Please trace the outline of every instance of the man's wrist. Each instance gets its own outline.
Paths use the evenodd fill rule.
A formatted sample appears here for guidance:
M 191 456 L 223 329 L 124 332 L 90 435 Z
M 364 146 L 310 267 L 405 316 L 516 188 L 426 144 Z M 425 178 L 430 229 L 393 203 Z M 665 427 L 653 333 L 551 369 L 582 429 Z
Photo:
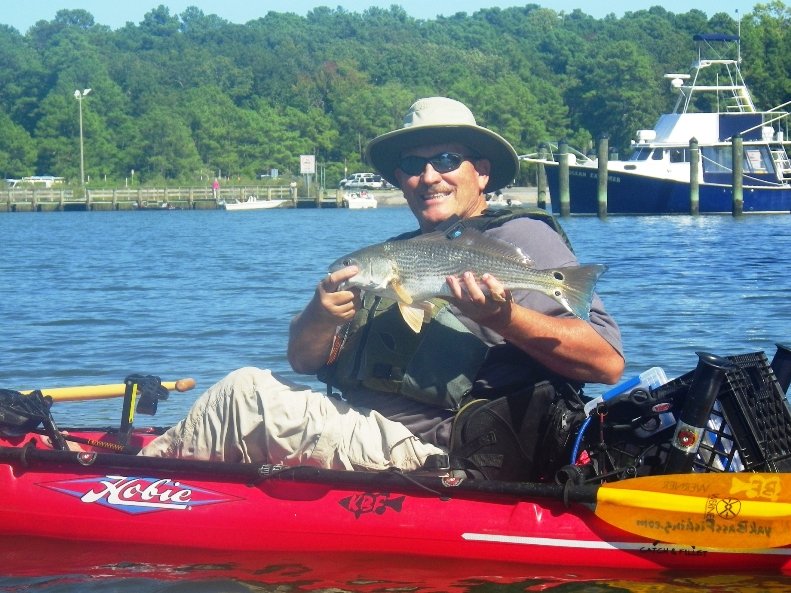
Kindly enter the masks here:
M 506 330 L 513 320 L 514 310 L 514 304 L 511 300 L 501 304 L 497 311 L 486 317 L 478 320 L 478 323 L 504 336 L 504 331 Z

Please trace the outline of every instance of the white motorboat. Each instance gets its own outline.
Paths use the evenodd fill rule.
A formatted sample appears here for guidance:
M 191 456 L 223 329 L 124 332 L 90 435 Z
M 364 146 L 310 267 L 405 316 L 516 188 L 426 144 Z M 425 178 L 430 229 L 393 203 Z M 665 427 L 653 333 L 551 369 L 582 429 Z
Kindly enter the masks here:
M 360 193 L 353 192 L 345 194 L 343 200 L 344 207 L 352 209 L 359 209 L 376 208 L 378 204 L 373 194 L 365 191 L 358 192 Z
M 743 140 L 743 212 L 763 213 L 791 211 L 791 142 L 785 139 L 789 101 L 765 111 L 756 107 L 740 71 L 739 35 L 709 34 L 694 36 L 699 45 L 698 58 L 693 64 L 691 74 L 666 74 L 671 87 L 679 96 L 673 113 L 661 114 L 653 130 L 638 130 L 629 160 L 608 160 L 607 212 L 614 214 L 648 214 L 689 213 L 691 209 L 691 139 L 696 139 L 700 152 L 698 171 L 699 189 L 699 213 L 729 213 L 733 206 L 733 186 L 732 139 L 738 134 Z M 569 155 L 570 214 L 597 214 L 598 161 L 571 149 Z M 560 212 L 558 155 L 552 154 L 547 158 L 524 156 L 523 160 L 545 165 L 553 212 Z M 733 59 L 721 57 L 730 54 L 719 49 L 730 45 L 735 54 Z
M 506 196 L 501 193 L 496 193 L 494 196 L 487 199 L 487 207 L 491 209 L 496 209 L 522 206 L 522 202 L 519 200 L 513 199 Z
M 256 196 L 251 195 L 245 201 L 235 200 L 232 202 L 223 201 L 219 204 L 226 210 L 249 210 L 270 209 L 280 207 L 288 201 L 284 199 L 260 199 Z

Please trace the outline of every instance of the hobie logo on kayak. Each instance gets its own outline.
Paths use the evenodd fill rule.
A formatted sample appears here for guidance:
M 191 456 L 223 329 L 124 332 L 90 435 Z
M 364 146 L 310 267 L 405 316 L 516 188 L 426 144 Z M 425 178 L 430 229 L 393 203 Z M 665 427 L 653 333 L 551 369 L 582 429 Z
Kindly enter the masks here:
M 239 499 L 235 497 L 165 478 L 132 477 L 113 475 L 108 476 L 70 480 L 40 484 L 44 487 L 79 498 L 84 503 L 101 505 L 132 514 L 138 514 L 168 510 L 185 510 L 194 507 L 221 503 Z

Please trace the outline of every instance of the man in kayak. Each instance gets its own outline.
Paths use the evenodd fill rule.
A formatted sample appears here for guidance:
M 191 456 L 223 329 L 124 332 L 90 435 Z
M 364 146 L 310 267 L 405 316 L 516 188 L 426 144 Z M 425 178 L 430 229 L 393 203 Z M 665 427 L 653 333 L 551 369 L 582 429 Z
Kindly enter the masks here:
M 494 274 L 486 274 L 480 281 L 468 274 L 446 279 L 453 298 L 435 307 L 430 320 L 418 334 L 405 326 L 392 302 L 341 287 L 360 270 L 351 265 L 329 274 L 319 282 L 311 302 L 291 321 L 288 348 L 289 364 L 299 373 L 314 374 L 341 391 L 342 397 L 291 384 L 267 370 L 243 367 L 208 389 L 194 404 L 187 417 L 140 451 L 144 455 L 364 470 L 421 469 L 429 458 L 442 460 L 454 440 L 454 454 L 498 467 L 481 473 L 488 476 L 523 479 L 541 477 L 537 469 L 498 472 L 504 457 L 515 457 L 517 467 L 534 464 L 534 452 L 565 444 L 547 431 L 546 424 L 566 422 L 556 414 L 574 405 L 557 406 L 585 382 L 615 384 L 624 369 L 620 332 L 598 297 L 594 296 L 588 321 L 575 317 L 548 296 L 532 291 L 507 291 Z M 373 139 L 366 147 L 366 159 L 391 183 L 400 187 L 420 227 L 413 235 L 444 228 L 458 220 L 519 247 L 542 269 L 578 265 L 562 237 L 545 221 L 507 210 L 485 217 L 486 195 L 514 181 L 520 163 L 513 147 L 497 133 L 478 125 L 468 107 L 449 98 L 433 97 L 416 101 L 406 115 L 403 127 Z M 516 441 L 507 445 L 507 434 L 499 440 L 506 448 L 482 449 L 460 433 L 470 415 L 451 432 L 456 412 L 471 401 L 497 402 L 488 415 L 519 417 L 505 421 Z

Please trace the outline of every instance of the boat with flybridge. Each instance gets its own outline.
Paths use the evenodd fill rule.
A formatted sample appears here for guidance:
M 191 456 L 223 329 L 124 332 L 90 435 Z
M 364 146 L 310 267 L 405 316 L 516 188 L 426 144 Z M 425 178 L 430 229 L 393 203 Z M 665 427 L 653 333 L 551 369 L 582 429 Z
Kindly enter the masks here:
M 704 34 L 693 37 L 698 46 L 698 55 L 690 73 L 673 73 L 664 75 L 678 96 L 673 113 L 661 114 L 653 129 L 637 130 L 628 160 L 607 160 L 607 214 L 644 214 L 729 213 L 734 211 L 734 179 L 739 179 L 738 170 L 734 177 L 734 138 L 740 138 L 743 149 L 741 187 L 744 213 L 791 213 L 791 144 L 788 140 L 788 101 L 769 110 L 760 110 L 756 105 L 741 72 L 740 39 L 738 35 Z M 599 161 L 572 148 L 568 153 L 568 214 L 595 214 L 599 211 Z M 559 158 L 556 145 L 549 145 L 549 155 L 528 155 L 523 160 L 544 165 L 554 213 L 562 213 Z M 697 181 L 698 203 L 692 206 L 691 183 Z M 699 158 L 693 158 L 692 153 L 695 143 L 699 151 Z M 697 162 L 695 175 L 690 174 L 692 162 Z

